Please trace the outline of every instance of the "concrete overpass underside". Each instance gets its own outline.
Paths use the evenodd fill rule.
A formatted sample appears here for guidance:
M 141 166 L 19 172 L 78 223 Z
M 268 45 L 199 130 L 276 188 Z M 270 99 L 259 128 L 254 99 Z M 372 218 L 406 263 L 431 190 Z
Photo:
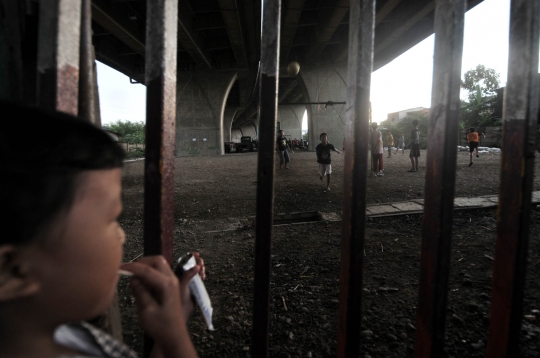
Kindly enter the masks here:
M 257 136 L 258 127 L 257 104 L 257 84 L 260 44 L 261 0 L 179 0 L 178 27 L 178 65 L 176 155 L 219 155 L 224 153 L 224 142 L 238 140 L 241 135 Z M 279 119 L 281 127 L 293 137 L 300 138 L 303 112 L 307 109 L 310 143 L 316 143 L 319 132 L 328 132 L 330 141 L 340 146 L 344 133 L 349 25 L 349 0 L 282 0 L 280 44 Z M 93 42 L 97 59 L 130 77 L 134 81 L 144 83 L 146 0 L 92 0 L 92 18 Z M 373 71 L 385 65 L 433 33 L 435 0 L 378 0 L 376 8 L 376 23 Z M 300 74 L 292 78 L 286 71 L 287 64 L 296 60 L 301 66 Z M 482 0 L 468 0 L 469 10 Z

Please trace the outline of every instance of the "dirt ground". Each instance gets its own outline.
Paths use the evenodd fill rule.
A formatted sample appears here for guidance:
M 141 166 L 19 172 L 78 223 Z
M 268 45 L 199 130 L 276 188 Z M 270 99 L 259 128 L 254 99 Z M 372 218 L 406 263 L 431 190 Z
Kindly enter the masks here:
M 215 157 L 177 157 L 175 164 L 175 257 L 192 250 L 201 251 L 207 265 L 208 278 L 206 283 L 214 308 L 214 332 L 206 331 L 201 317 L 196 312 L 189 323 L 193 341 L 201 357 L 249 357 L 253 290 L 253 255 L 254 231 L 247 218 L 254 216 L 256 201 L 256 173 L 257 153 L 245 153 Z M 270 357 L 334 357 L 336 350 L 341 223 L 324 221 L 305 224 L 274 226 L 270 319 Z M 413 357 L 415 333 L 421 239 L 421 214 L 367 219 L 363 309 L 363 331 L 361 345 L 364 357 Z M 484 357 L 489 315 L 491 276 L 495 243 L 495 209 L 456 211 L 454 217 L 446 349 L 449 357 Z M 343 157 L 333 152 L 331 191 L 327 192 L 318 177 L 316 158 L 313 152 L 294 151 L 291 156 L 290 170 L 275 170 L 275 213 L 315 210 L 326 212 L 340 212 L 342 204 Z M 385 177 L 368 177 L 367 204 L 401 201 L 424 197 L 425 151 L 421 152 L 419 173 L 407 173 L 410 164 L 408 153 L 385 158 Z M 540 263 L 540 211 L 533 211 L 530 238 L 524 314 L 533 316 L 523 321 L 521 336 L 521 357 L 538 357 L 540 353 L 540 276 L 538 270 Z M 124 170 L 124 211 L 120 220 L 127 233 L 124 261 L 130 261 L 142 253 L 143 161 L 127 163 Z M 458 157 L 456 197 L 467 197 L 498 194 L 500 155 L 485 155 L 475 159 L 473 167 L 468 167 L 468 153 L 460 152 Z M 121 279 L 119 289 L 125 342 L 141 353 L 142 337 L 136 318 L 133 299 L 127 289 L 127 279 Z M 535 190 L 540 190 L 540 178 L 535 176 Z M 540 165 L 537 159 L 535 173 L 539 171 Z

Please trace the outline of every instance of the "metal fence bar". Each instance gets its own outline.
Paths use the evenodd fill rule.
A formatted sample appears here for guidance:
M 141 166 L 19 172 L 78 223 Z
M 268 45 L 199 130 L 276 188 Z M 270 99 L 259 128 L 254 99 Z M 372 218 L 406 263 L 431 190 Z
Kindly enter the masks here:
M 360 352 L 361 310 L 363 271 L 363 257 L 366 210 L 366 175 L 368 167 L 368 144 L 370 108 L 370 83 L 373 64 L 374 28 L 375 18 L 375 0 L 352 0 L 350 6 L 347 95 L 345 156 L 343 194 L 343 209 L 342 232 L 340 267 L 340 281 L 338 327 L 338 338 L 337 357 L 358 357 Z
M 457 143 L 459 130 L 460 86 L 464 23 L 464 16 L 466 8 L 466 0 L 438 0 L 435 12 L 435 39 L 432 99 L 428 132 L 428 149 L 426 163 L 425 193 L 422 239 L 421 266 L 417 320 L 417 331 L 415 357 L 442 357 L 444 341 L 450 259 L 450 249 L 455 186 L 455 175 L 457 160 Z
M 530 216 L 531 197 L 533 178 L 538 109 L 538 68 L 540 5 L 540 0 L 513 0 L 511 4 L 508 73 L 504 107 L 500 189 L 497 219 L 497 238 L 493 276 L 492 299 L 490 317 L 490 327 L 487 351 L 487 357 L 517 357 L 519 353 L 518 347 L 521 324 L 523 295 L 525 282 Z
M 69 0 L 40 0 L 37 72 L 37 98 L 38 106 L 77 115 L 78 109 L 79 54 L 81 11 L 81 2 Z
M 253 326 L 251 356 L 256 357 L 268 357 L 269 301 L 271 261 L 271 242 L 273 231 L 274 184 L 276 128 L 277 116 L 279 69 L 279 51 L 281 0 L 263 1 L 263 11 L 261 45 L 261 70 L 259 74 L 259 142 L 257 176 L 258 182 L 257 188 L 255 258 L 254 269 L 254 283 Z
M 78 116 L 83 119 L 92 123 L 99 125 L 101 123 L 96 123 L 96 107 L 94 95 L 95 95 L 94 80 L 94 54 L 92 42 L 91 13 L 91 0 L 82 0 L 81 13 L 81 27 L 79 80 L 78 105 Z
M 146 129 L 145 192 L 144 227 L 144 256 L 163 254 L 171 266 L 173 262 L 172 250 L 174 211 L 174 162 L 176 119 L 176 62 L 177 40 L 177 0 L 147 0 L 146 41 L 146 72 L 145 77 L 147 89 Z
M 146 68 L 145 79 L 147 87 L 146 118 L 146 127 L 144 213 L 144 255 L 163 255 L 169 263 L 173 264 L 174 187 L 174 162 L 176 119 L 177 18 L 178 14 L 177 0 L 147 0 L 146 39 Z M 149 357 L 154 342 L 145 335 L 144 346 L 144 356 Z

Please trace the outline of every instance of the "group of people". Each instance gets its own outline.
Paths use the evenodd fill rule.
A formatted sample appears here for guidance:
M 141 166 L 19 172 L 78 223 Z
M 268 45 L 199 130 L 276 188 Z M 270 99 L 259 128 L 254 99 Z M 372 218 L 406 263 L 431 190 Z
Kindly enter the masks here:
M 383 136 L 381 131 L 377 130 L 378 126 L 375 122 L 371 124 L 370 140 L 370 144 L 372 159 L 372 171 L 374 176 L 380 177 L 384 176 L 384 151 Z M 418 127 L 418 120 L 413 120 L 412 125 L 413 127 L 411 131 L 409 144 L 410 150 L 409 156 L 412 168 L 407 171 L 409 172 L 418 172 L 418 158 L 420 155 L 420 133 Z M 388 153 L 388 158 L 390 158 L 392 154 L 392 149 L 395 145 L 393 136 L 389 130 L 386 136 L 386 141 Z M 396 155 L 401 148 L 403 155 L 405 148 L 405 137 L 402 132 L 399 139 L 398 147 L 396 149 L 395 153 Z

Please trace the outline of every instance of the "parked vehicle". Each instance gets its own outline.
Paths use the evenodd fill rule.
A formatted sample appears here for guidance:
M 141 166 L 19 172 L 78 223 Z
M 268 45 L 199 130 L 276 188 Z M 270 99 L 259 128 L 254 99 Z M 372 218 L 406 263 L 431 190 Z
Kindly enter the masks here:
M 258 140 L 253 138 L 249 136 L 243 136 L 241 137 L 241 141 L 240 143 L 236 143 L 236 152 L 240 152 L 245 149 L 245 150 L 249 150 L 251 152 L 256 151 L 258 148 Z
M 225 153 L 233 153 L 237 152 L 237 143 L 233 142 L 226 142 L 224 143 L 225 147 Z

